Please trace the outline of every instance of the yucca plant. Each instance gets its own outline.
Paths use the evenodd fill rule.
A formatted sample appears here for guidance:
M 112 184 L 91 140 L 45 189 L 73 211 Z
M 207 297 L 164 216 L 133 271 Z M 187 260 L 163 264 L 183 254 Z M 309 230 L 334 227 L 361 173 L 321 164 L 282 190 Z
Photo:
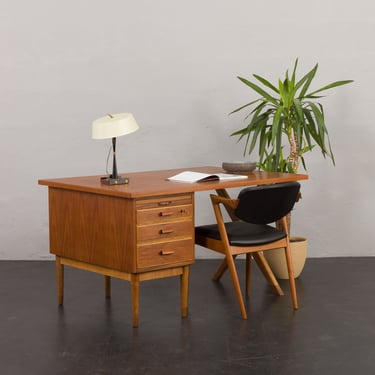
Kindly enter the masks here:
M 334 157 L 330 143 L 324 115 L 323 105 L 316 100 L 323 97 L 317 94 L 330 89 L 350 83 L 353 80 L 336 81 L 316 90 L 308 91 L 318 69 L 318 64 L 298 81 L 296 75 L 298 59 L 296 59 L 291 77 L 287 69 L 283 82 L 280 78 L 276 87 L 264 78 L 256 74 L 252 75 L 261 85 L 252 82 L 242 77 L 237 78 L 261 96 L 230 113 L 234 113 L 250 107 L 252 111 L 246 116 L 247 126 L 231 134 L 233 136 L 239 136 L 239 140 L 246 138 L 244 154 L 251 154 L 257 146 L 259 158 L 258 167 L 263 170 L 296 173 L 301 161 L 305 170 L 306 167 L 303 155 L 318 145 L 324 157 L 329 157 L 335 165 Z

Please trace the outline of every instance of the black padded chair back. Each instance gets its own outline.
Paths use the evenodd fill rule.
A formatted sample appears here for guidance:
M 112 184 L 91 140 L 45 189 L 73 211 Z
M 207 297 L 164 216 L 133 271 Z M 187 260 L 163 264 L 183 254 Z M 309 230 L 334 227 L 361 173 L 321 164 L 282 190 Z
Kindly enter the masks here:
M 236 216 L 240 219 L 247 222 L 255 224 L 266 224 L 277 221 L 286 215 L 292 210 L 297 198 L 300 188 L 300 184 L 297 182 L 286 183 L 269 185 L 262 185 L 243 189 L 238 195 L 239 203 L 235 211 Z

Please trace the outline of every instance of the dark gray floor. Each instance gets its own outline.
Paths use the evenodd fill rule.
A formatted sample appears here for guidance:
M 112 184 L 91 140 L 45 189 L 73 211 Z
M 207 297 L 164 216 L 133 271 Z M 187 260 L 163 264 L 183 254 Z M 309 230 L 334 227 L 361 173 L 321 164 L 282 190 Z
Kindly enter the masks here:
M 331 258 L 327 259 L 309 259 L 302 275 L 297 281 L 300 305 L 299 312 L 293 312 L 287 282 L 281 283 L 286 293 L 284 297 L 275 297 L 258 272 L 254 271 L 251 297 L 247 304 L 250 320 L 242 321 L 228 275 L 219 283 L 210 282 L 210 278 L 217 264 L 216 260 L 199 260 L 191 269 L 189 317 L 185 320 L 180 319 L 178 278 L 162 279 L 141 283 L 140 327 L 135 330 L 131 326 L 130 289 L 127 281 L 113 280 L 111 301 L 103 297 L 103 277 L 66 267 L 65 304 L 61 309 L 56 304 L 54 262 L 0 261 L 0 375 L 109 374 L 253 374 L 260 375 L 375 374 L 375 258 Z

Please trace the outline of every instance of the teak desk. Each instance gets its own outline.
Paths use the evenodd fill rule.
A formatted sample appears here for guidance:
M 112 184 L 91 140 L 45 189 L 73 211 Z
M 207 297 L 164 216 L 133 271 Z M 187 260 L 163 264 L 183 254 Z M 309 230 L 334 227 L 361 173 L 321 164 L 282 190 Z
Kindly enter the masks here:
M 188 309 L 189 266 L 194 262 L 194 191 L 215 190 L 223 194 L 227 188 L 242 187 L 253 185 L 277 183 L 308 179 L 307 175 L 297 174 L 255 172 L 248 174 L 248 179 L 191 183 L 169 181 L 166 179 L 184 170 L 200 171 L 207 173 L 215 173 L 224 172 L 220 167 L 200 167 L 179 169 L 129 173 L 130 184 L 109 186 L 100 183 L 100 176 L 77 177 L 39 180 L 39 184 L 49 186 L 49 222 L 50 252 L 56 255 L 56 266 L 58 303 L 63 305 L 64 273 L 64 265 L 98 273 L 105 276 L 105 296 L 110 297 L 110 278 L 114 277 L 130 281 L 132 301 L 132 320 L 134 328 L 138 326 L 139 301 L 139 285 L 141 281 L 173 276 L 180 276 L 181 303 L 181 315 L 186 318 Z

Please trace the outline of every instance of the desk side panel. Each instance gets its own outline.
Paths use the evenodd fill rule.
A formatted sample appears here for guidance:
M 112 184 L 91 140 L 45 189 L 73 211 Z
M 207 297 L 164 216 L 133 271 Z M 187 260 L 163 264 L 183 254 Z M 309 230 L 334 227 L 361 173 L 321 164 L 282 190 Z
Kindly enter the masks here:
M 123 198 L 49 187 L 50 242 L 50 252 L 67 258 L 127 272 L 135 272 L 136 268 L 135 249 L 135 200 Z

